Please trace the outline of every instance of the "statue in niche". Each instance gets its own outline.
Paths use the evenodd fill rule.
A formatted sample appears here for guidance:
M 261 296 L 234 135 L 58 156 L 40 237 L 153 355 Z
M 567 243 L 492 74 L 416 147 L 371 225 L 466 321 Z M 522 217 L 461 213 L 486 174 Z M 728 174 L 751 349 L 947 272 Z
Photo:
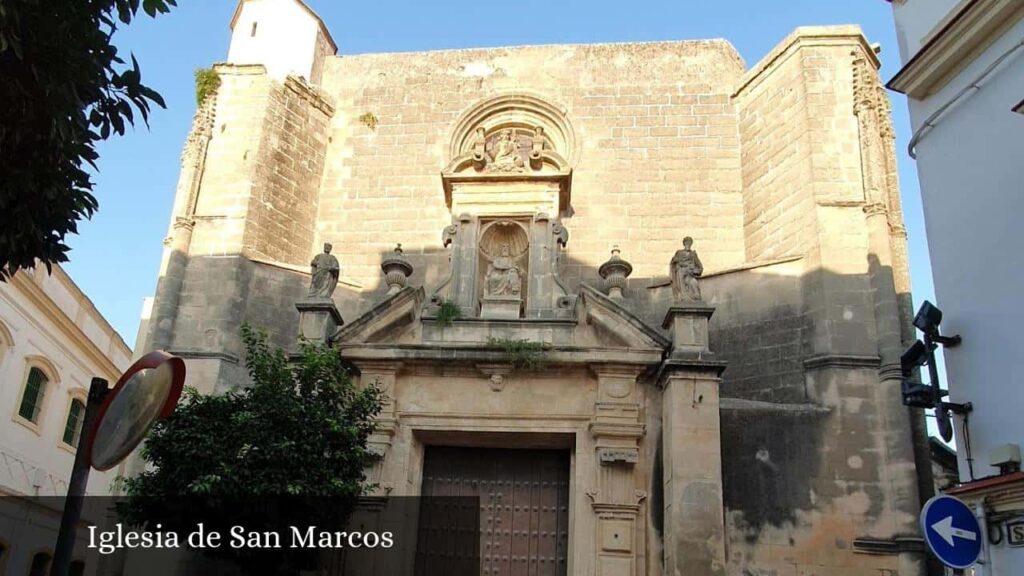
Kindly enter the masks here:
M 703 273 L 703 266 L 696 251 L 692 249 L 693 239 L 688 236 L 683 239 L 683 249 L 676 251 L 670 263 L 670 276 L 675 301 L 679 302 L 692 301 L 701 301 L 701 293 L 698 279 Z
M 340 265 L 338 259 L 331 254 L 332 247 L 331 243 L 325 243 L 322 253 L 316 255 L 311 262 L 311 280 L 308 294 L 309 298 L 330 299 L 339 281 L 340 271 Z
M 485 279 L 485 297 L 506 296 L 519 296 L 521 292 L 521 278 L 520 271 L 513 261 L 509 244 L 503 243 L 500 248 L 499 255 L 489 264 Z
M 494 142 L 491 156 L 492 160 L 487 164 L 487 168 L 492 171 L 507 172 L 520 172 L 525 170 L 525 163 L 520 152 L 518 138 L 514 133 L 512 129 L 505 129 L 500 131 Z

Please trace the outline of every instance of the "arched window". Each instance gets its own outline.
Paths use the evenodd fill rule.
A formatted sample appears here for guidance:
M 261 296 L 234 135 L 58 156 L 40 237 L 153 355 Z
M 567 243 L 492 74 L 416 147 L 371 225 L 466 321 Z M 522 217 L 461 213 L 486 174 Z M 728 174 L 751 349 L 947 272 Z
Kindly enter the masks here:
M 62 439 L 64 443 L 73 448 L 77 448 L 83 427 L 85 410 L 85 404 L 80 398 L 73 398 L 70 403 Z
M 33 366 L 30 370 L 23 392 L 18 414 L 24 419 L 35 424 L 39 423 L 39 416 L 49 379 L 41 369 Z
M 48 552 L 38 552 L 33 556 L 29 571 L 27 576 L 48 576 L 52 557 Z
M 68 573 L 68 576 L 83 576 L 85 569 L 85 562 L 80 560 L 76 560 L 71 562 Z

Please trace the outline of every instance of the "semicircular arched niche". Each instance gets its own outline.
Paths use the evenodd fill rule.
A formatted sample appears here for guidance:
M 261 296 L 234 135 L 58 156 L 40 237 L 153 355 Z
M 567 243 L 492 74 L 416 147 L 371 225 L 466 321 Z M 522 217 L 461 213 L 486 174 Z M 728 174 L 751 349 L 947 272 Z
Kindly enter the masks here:
M 506 191 L 506 198 L 512 202 L 513 213 L 545 212 L 555 214 L 568 208 L 572 166 L 578 154 L 575 133 L 563 109 L 536 95 L 518 92 L 496 95 L 477 103 L 463 114 L 453 128 L 449 149 L 449 162 L 442 174 L 447 205 L 454 211 L 461 211 L 465 206 L 471 212 L 486 212 L 485 207 L 477 211 L 475 202 L 485 190 L 499 188 Z M 468 205 L 452 200 L 453 189 L 465 191 L 464 198 L 472 198 Z M 507 212 L 510 205 L 506 204 L 501 208 Z M 548 201 L 539 201 L 542 196 Z

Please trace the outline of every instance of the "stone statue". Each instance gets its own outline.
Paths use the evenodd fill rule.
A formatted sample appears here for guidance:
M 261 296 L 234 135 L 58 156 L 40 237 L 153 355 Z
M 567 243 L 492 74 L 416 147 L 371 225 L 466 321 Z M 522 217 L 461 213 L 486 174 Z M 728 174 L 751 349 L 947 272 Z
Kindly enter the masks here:
M 689 301 L 698 301 L 702 300 L 698 279 L 703 273 L 703 266 L 695 250 L 692 250 L 693 239 L 688 236 L 683 239 L 683 249 L 676 251 L 670 263 L 670 274 L 674 297 L 676 302 Z
M 493 153 L 493 160 L 488 164 L 488 168 L 495 171 L 508 172 L 524 171 L 525 164 L 520 153 L 518 140 L 511 129 L 505 129 L 500 132 L 494 144 Z
M 506 243 L 501 246 L 499 255 L 490 263 L 485 279 L 485 297 L 502 296 L 519 296 L 521 291 L 521 281 L 520 270 L 514 263 L 510 253 L 510 246 Z
M 340 275 L 340 264 L 336 257 L 330 254 L 333 246 L 329 243 L 325 243 L 323 253 L 317 254 L 311 262 L 311 279 L 308 297 L 330 299 L 335 289 Z

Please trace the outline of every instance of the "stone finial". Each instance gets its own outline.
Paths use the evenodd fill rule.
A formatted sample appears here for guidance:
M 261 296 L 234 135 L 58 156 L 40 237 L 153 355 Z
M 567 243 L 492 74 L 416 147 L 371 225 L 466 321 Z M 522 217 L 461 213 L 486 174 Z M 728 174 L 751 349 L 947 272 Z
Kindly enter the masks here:
M 413 273 L 413 267 L 404 256 L 400 243 L 398 243 L 392 254 L 383 260 L 381 268 L 384 273 L 388 289 L 387 295 L 395 294 L 407 285 L 408 277 Z
M 620 248 L 616 245 L 611 249 L 611 258 L 599 267 L 598 273 L 605 281 L 608 288 L 608 297 L 618 300 L 623 298 L 623 291 L 627 284 L 627 278 L 632 272 L 632 265 L 628 262 L 620 257 Z

